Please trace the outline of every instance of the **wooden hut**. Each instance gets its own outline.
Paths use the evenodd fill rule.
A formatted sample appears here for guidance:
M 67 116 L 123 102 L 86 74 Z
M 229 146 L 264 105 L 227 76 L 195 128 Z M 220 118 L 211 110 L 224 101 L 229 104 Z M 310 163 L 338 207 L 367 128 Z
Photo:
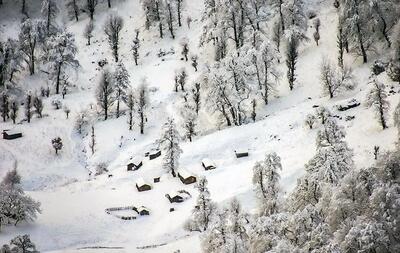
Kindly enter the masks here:
M 187 184 L 191 184 L 196 182 L 196 177 L 187 171 L 183 169 L 182 169 L 178 172 L 178 176 L 182 182 L 182 183 Z
M 161 156 L 161 150 L 157 149 L 153 149 L 155 150 L 150 151 L 148 157 L 149 155 L 149 159 L 151 160 L 155 159 L 160 156 Z
M 16 139 L 22 137 L 22 133 L 10 133 L 9 130 L 3 130 L 3 139 L 10 140 Z
M 211 170 L 216 168 L 216 167 L 215 163 L 211 160 L 207 158 L 204 158 L 201 162 L 203 167 L 204 167 L 205 170 Z
M 170 202 L 171 203 L 180 203 L 191 197 L 191 196 L 187 191 L 181 190 L 182 191 L 174 192 L 170 193 L 165 195 L 166 197 Z
M 152 188 L 150 184 L 146 183 L 144 179 L 143 178 L 139 178 L 136 182 L 136 187 L 139 192 L 151 190 Z
M 141 159 L 137 157 L 132 159 L 131 159 L 127 166 L 127 171 L 134 171 L 139 169 L 143 164 L 142 159 Z
M 137 211 L 140 216 L 150 215 L 150 213 L 149 209 L 145 208 L 147 207 L 142 206 L 138 208 L 137 207 Z
M 235 152 L 236 158 L 240 158 L 249 156 L 248 150 L 244 150 L 245 149 L 241 150 L 235 150 Z

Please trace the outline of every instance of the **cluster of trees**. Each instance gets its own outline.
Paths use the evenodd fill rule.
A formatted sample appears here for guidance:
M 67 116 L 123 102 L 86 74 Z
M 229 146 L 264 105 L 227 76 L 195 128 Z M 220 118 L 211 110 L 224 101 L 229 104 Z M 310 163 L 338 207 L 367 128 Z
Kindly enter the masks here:
M 209 98 L 207 108 L 209 112 L 216 113 L 228 126 L 245 124 L 250 119 L 256 120 L 257 105 L 262 103 L 266 105 L 274 94 L 276 83 L 282 78 L 282 74 L 277 70 L 276 66 L 281 60 L 280 50 L 282 40 L 287 44 L 286 53 L 287 77 L 290 90 L 295 87 L 298 56 L 298 48 L 301 42 L 306 40 L 307 21 L 303 1 L 299 0 L 279 1 L 240 1 L 215 0 L 205 2 L 205 7 L 203 17 L 204 25 L 201 40 L 201 45 L 213 43 L 216 62 L 208 66 L 204 79 L 206 91 Z M 273 26 L 269 27 L 272 22 Z
M 398 21 L 398 11 L 399 9 L 398 2 L 393 0 L 378 1 L 376 0 L 372 1 L 346 0 L 339 0 L 339 14 L 338 43 L 339 49 L 343 51 L 343 46 L 347 52 L 350 50 L 356 54 L 362 56 L 364 64 L 368 61 L 368 52 L 370 52 L 377 49 L 378 42 L 384 41 L 389 49 L 392 45 L 392 40 L 390 37 L 392 29 Z
M 128 119 L 129 129 L 132 130 L 134 123 L 134 119 L 136 114 L 139 122 L 140 133 L 143 134 L 146 121 L 146 110 L 149 106 L 148 89 L 146 79 L 143 78 L 138 88 L 134 90 L 130 87 L 130 77 L 123 63 L 119 61 L 113 73 L 107 70 L 103 72 L 97 88 L 96 95 L 97 101 L 100 108 L 104 115 L 104 120 L 107 120 L 110 112 L 115 104 L 115 114 L 118 119 L 122 113 L 121 105 L 125 105 L 128 111 Z M 78 122 L 80 120 L 78 116 Z
M 27 222 L 34 221 L 38 213 L 40 213 L 40 203 L 34 200 L 30 197 L 25 194 L 22 188 L 21 183 L 21 178 L 16 169 L 7 172 L 7 173 L 3 179 L 0 183 L 0 226 L 5 225 L 13 224 L 16 226 L 18 223 L 26 221 Z
M 18 236 L 16 237 L 11 240 L 9 244 L 5 244 L 0 248 L 0 252 L 5 253 L 39 253 L 39 251 L 37 250 L 35 245 L 31 240 L 29 235 L 25 234 L 26 235 Z
M 142 7 L 145 13 L 145 19 L 146 17 L 145 26 L 147 30 L 151 27 L 158 27 L 159 34 L 160 38 L 164 38 L 165 29 L 168 29 L 170 35 L 174 40 L 175 35 L 176 26 L 182 27 L 182 13 L 184 4 L 184 0 L 174 0 L 170 1 L 160 0 L 142 0 Z
M 395 151 L 380 154 L 377 163 L 368 168 L 356 169 L 353 160 L 353 153 L 345 141 L 345 130 L 326 112 L 316 138 L 316 154 L 305 166 L 306 173 L 298 180 L 296 188 L 288 196 L 284 196 L 280 184 L 281 158 L 275 153 L 267 154 L 264 160 L 255 163 L 253 170 L 253 180 L 255 192 L 258 202 L 258 212 L 252 216 L 241 211 L 239 202 L 235 199 L 225 208 L 218 207 L 211 199 L 206 186 L 207 182 L 204 178 L 198 182 L 199 196 L 192 215 L 185 225 L 186 230 L 202 232 L 202 252 L 354 252 L 398 252 L 400 248 L 399 232 L 396 225 L 400 220 L 399 211 L 399 173 L 400 159 L 398 147 Z M 394 119 L 396 126 L 399 126 L 400 105 L 395 111 Z

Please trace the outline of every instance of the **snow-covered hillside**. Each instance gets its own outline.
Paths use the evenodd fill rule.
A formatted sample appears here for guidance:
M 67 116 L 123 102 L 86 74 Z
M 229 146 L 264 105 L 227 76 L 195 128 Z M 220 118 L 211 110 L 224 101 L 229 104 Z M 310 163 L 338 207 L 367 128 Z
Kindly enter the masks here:
M 200 80 L 214 59 L 211 45 L 200 47 L 199 43 L 203 30 L 203 1 L 184 1 L 183 16 L 184 24 L 175 30 L 175 40 L 167 34 L 160 40 L 156 26 L 145 30 L 145 15 L 139 0 L 114 0 L 111 8 L 100 0 L 95 13 L 92 43 L 88 45 L 83 32 L 90 19 L 82 12 L 78 22 L 67 17 L 63 1 L 56 1 L 61 10 L 56 22 L 75 35 L 79 68 L 68 72 L 69 81 L 72 85 L 64 99 L 52 91 L 49 97 L 44 98 L 43 118 L 33 117 L 30 123 L 25 122 L 22 107 L 16 125 L 10 120 L 0 123 L 0 130 L 10 129 L 23 133 L 23 137 L 15 140 L 0 140 L 0 179 L 15 166 L 22 177 L 22 186 L 28 195 L 41 202 L 42 211 L 35 222 L 2 227 L 0 234 L 0 245 L 21 234 L 28 234 L 41 252 L 166 252 L 201 252 L 200 233 L 185 231 L 184 226 L 194 207 L 198 193 L 195 184 L 185 185 L 163 169 L 163 156 L 151 160 L 144 154 L 153 148 L 161 136 L 163 124 L 170 118 L 174 118 L 181 133 L 183 120 L 180 112 L 183 102 L 183 92 L 175 92 L 174 78 L 176 71 L 184 67 L 188 74 L 187 86 Z M 356 87 L 331 99 L 323 94 L 320 78 L 321 63 L 324 58 L 337 62 L 337 33 L 338 11 L 329 0 L 311 0 L 306 2 L 308 8 L 314 10 L 321 22 L 319 46 L 312 39 L 300 44 L 296 86 L 289 91 L 283 45 L 280 63 L 276 66 L 282 76 L 268 105 L 258 102 L 257 121 L 230 127 L 216 123 L 216 116 L 203 110 L 199 114 L 198 134 L 191 142 L 183 140 L 180 145 L 183 152 L 179 160 L 179 169 L 184 169 L 199 177 L 206 176 L 212 200 L 222 207 L 236 196 L 247 213 L 257 213 L 257 202 L 252 181 L 254 164 L 270 152 L 276 152 L 282 160 L 281 185 L 286 196 L 296 187 L 297 179 L 305 173 L 304 165 L 316 154 L 316 135 L 321 126 L 318 122 L 312 130 L 304 123 L 308 114 L 314 114 L 317 107 L 327 107 L 346 131 L 346 141 L 353 151 L 356 168 L 370 167 L 374 161 L 373 146 L 379 146 L 382 153 L 394 149 L 397 135 L 392 116 L 399 99 L 400 87 L 384 73 L 377 76 L 393 92 L 389 94 L 388 128 L 383 131 L 372 109 L 365 106 L 367 94 L 372 87 L 368 84 L 371 73 L 371 65 L 375 59 L 390 59 L 389 50 L 369 55 L 368 63 L 363 64 L 361 58 L 345 53 L 345 65 L 352 67 Z M 74 128 L 76 115 L 85 108 L 96 108 L 96 89 L 104 69 L 97 63 L 106 58 L 108 62 L 104 68 L 112 70 L 116 66 L 103 27 L 110 14 L 122 16 L 124 24 L 121 34 L 120 61 L 124 63 L 130 76 L 130 85 L 136 89 L 145 77 L 149 90 L 149 106 L 146 113 L 145 134 L 139 133 L 139 121 L 135 119 L 133 130 L 129 130 L 127 113 L 117 119 L 114 115 L 104 121 L 100 115 L 93 123 L 96 141 L 94 155 L 90 149 L 91 135 L 89 127 L 81 137 Z M 24 15 L 20 13 L 19 1 L 3 0 L 0 10 L 0 41 L 18 37 L 20 22 Z M 17 97 L 22 101 L 27 92 L 38 93 L 41 87 L 53 86 L 44 64 L 37 64 L 38 71 L 32 76 L 25 69 L 15 77 Z M 132 206 L 146 206 L 150 212 L 150 216 L 140 216 L 134 220 L 122 220 L 105 212 L 106 208 Z M 195 71 L 190 62 L 181 59 L 181 42 L 188 39 L 190 53 L 199 55 L 199 71 Z M 181 203 L 170 203 L 164 195 L 184 189 L 192 196 Z M 134 63 L 131 48 L 136 29 L 140 30 L 140 51 L 139 66 Z M 29 17 L 39 17 L 41 0 L 33 0 L 28 3 Z M 143 166 L 135 171 L 127 171 L 127 165 L 132 157 L 142 158 Z M 135 184 L 140 177 L 152 184 L 151 191 L 138 192 Z M 51 102 L 57 98 L 72 111 L 67 119 L 63 109 L 55 110 Z M 339 111 L 336 106 L 348 104 L 354 98 L 362 105 L 346 111 Z M 55 137 L 62 137 L 63 147 L 56 156 L 51 141 Z M 201 162 L 205 157 L 215 162 L 217 169 L 204 171 Z M 102 163 L 106 164 L 108 172 L 95 176 L 95 169 Z M 249 157 L 236 158 L 235 150 L 248 150 Z M 313 23 L 308 21 L 307 37 L 312 38 L 314 30 Z M 176 53 L 159 57 L 158 52 L 172 50 Z M 185 20 L 189 15 L 193 20 L 189 29 Z M 161 177 L 159 183 L 152 183 L 155 177 Z

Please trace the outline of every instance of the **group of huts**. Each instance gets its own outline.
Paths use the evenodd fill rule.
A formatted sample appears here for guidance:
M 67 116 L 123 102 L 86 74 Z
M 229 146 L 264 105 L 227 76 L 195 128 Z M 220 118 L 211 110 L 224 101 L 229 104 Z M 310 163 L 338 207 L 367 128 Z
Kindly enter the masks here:
M 195 183 L 197 179 L 195 175 L 184 169 L 180 169 L 178 172 L 178 177 L 183 184 L 187 185 Z M 135 157 L 130 159 L 127 165 L 127 171 L 135 171 L 143 166 L 143 159 L 139 157 Z M 150 182 L 148 182 L 142 178 L 138 178 L 136 182 L 136 187 L 139 192 L 148 191 L 152 189 L 152 186 Z M 216 164 L 209 158 L 205 158 L 201 160 L 201 166 L 206 170 L 212 170 L 217 168 Z M 155 159 L 161 156 L 161 149 L 151 149 L 150 151 L 145 153 L 145 157 L 149 157 L 149 161 Z M 248 157 L 248 150 L 234 150 L 236 158 Z M 153 177 L 153 183 L 160 183 L 160 177 Z

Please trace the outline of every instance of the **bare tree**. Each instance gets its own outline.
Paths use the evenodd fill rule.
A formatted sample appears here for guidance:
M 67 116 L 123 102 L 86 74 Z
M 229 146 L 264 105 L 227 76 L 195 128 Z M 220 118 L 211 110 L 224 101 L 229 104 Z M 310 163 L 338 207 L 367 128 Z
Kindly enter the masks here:
M 104 71 L 102 75 L 100 82 L 97 88 L 97 100 L 104 113 L 104 120 L 108 120 L 108 113 L 111 107 L 115 101 L 114 91 L 115 91 L 111 76 L 111 75 L 108 71 Z
M 377 117 L 383 129 L 387 129 L 387 116 L 389 108 L 389 103 L 387 100 L 387 94 L 385 90 L 385 85 L 377 80 L 375 76 L 374 75 L 371 79 L 370 84 L 372 87 L 368 94 L 366 103 L 367 107 L 372 107 L 375 111 Z
M 98 3 L 98 0 L 86 0 L 86 7 L 89 14 L 91 20 L 95 19 L 94 18 L 94 15 L 96 7 Z
M 145 112 L 148 106 L 149 106 L 148 91 L 146 81 L 146 79 L 143 79 L 141 84 L 138 89 L 137 94 L 138 92 L 137 99 L 137 112 L 139 117 L 140 123 L 139 122 L 140 129 L 140 133 L 143 134 L 144 134 L 145 119 Z
M 52 139 L 52 145 L 55 150 L 56 155 L 57 155 L 59 150 L 61 150 L 63 146 L 62 139 L 59 137 L 55 137 L 57 138 Z
M 120 33 L 122 29 L 123 25 L 123 19 L 120 17 L 111 15 L 106 22 L 104 29 L 106 36 L 107 34 L 109 44 L 113 52 L 114 57 L 116 62 L 118 62 L 118 54 L 120 38 Z

